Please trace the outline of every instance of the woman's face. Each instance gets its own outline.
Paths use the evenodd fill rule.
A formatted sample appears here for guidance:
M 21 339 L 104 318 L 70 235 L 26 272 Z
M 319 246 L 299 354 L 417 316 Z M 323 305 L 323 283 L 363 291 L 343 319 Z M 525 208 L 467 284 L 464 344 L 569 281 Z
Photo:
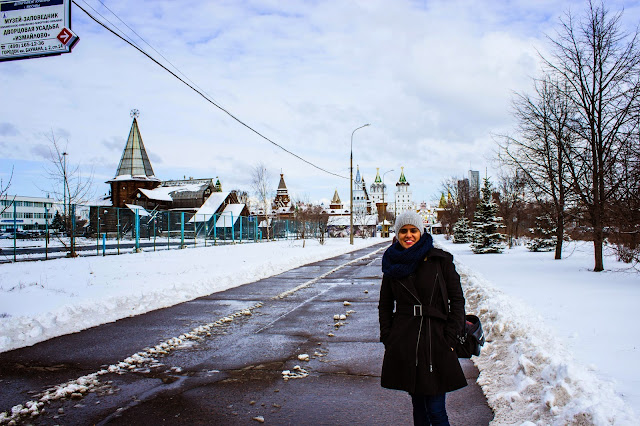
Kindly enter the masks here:
M 399 242 L 402 247 L 406 249 L 412 246 L 417 243 L 421 236 L 420 230 L 412 225 L 404 225 L 399 231 L 397 237 Z

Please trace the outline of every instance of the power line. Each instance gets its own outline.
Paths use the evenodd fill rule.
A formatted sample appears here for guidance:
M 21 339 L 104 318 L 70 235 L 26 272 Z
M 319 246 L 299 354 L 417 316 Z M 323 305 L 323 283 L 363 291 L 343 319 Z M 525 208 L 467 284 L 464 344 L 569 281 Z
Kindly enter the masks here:
M 156 49 L 132 28 L 113 11 L 101 0 L 96 0 L 100 3 L 135 35 L 160 56 L 169 64 L 181 75 L 187 80 L 195 87 L 199 90 L 206 94 L 209 99 L 215 101 L 215 99 L 208 93 L 200 87 L 160 52 Z M 81 0 L 90 7 L 91 7 L 85 0 Z M 109 22 L 115 27 L 118 28 L 114 24 L 107 20 Z M 124 35 L 124 31 L 121 31 Z M 96 9 L 92 8 L 94 11 Z
M 215 102 L 202 92 L 194 87 L 194 85 L 188 83 L 142 49 L 133 42 L 128 40 L 103 23 L 81 6 L 74 0 L 73 3 L 81 10 L 97 23 L 122 40 L 137 50 L 180 81 L 202 97 L 208 102 L 225 113 L 234 120 L 260 137 L 287 153 L 311 166 L 328 174 L 342 178 L 349 179 L 349 178 L 327 170 L 303 158 L 267 137 L 244 122 L 220 105 Z

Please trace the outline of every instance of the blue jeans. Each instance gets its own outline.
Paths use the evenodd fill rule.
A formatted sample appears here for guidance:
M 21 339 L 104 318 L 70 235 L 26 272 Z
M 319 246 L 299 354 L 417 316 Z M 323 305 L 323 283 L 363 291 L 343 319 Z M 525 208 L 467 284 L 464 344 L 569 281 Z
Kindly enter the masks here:
M 419 426 L 449 426 L 448 416 L 447 415 L 445 401 L 445 393 L 433 396 L 428 396 L 420 394 L 410 394 L 412 399 L 414 425 Z

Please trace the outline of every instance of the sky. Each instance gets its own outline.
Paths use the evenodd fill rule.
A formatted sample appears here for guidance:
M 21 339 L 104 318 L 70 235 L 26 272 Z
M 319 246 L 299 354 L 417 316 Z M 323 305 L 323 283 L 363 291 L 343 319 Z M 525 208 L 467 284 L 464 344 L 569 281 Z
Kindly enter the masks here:
M 513 92 L 527 92 L 540 68 L 539 51 L 544 55 L 548 46 L 545 34 L 553 34 L 565 12 L 582 13 L 587 2 L 570 0 L 512 1 L 412 1 L 408 0 L 318 1 L 120 1 L 76 0 L 104 23 L 109 19 L 162 64 L 167 61 L 132 33 L 119 19 L 123 21 L 184 74 L 215 101 L 253 129 L 332 175 L 298 160 L 252 132 L 92 20 L 76 6 L 72 5 L 72 30 L 81 38 L 70 54 L 0 63 L 0 177 L 6 185 L 13 169 L 10 194 L 45 196 L 52 186 L 44 170 L 49 163 L 52 134 L 68 153 L 68 164 L 93 177 L 95 198 L 108 192 L 106 181 L 114 177 L 130 129 L 132 108 L 140 110 L 139 127 L 156 176 L 162 179 L 219 177 L 224 190 L 240 189 L 251 193 L 252 169 L 262 162 L 270 173 L 274 195 L 282 172 L 293 200 L 328 202 L 336 189 L 343 201 L 348 200 L 349 162 L 352 134 L 354 170 L 358 165 L 367 184 L 372 184 L 378 167 L 392 189 L 403 167 L 415 202 L 438 200 L 443 179 L 466 176 L 470 168 L 494 178 L 498 173 L 492 160 L 495 144 L 492 135 L 508 133 L 515 127 L 509 109 Z M 635 26 L 634 17 L 640 16 L 640 2 L 612 0 L 606 3 L 613 12 L 625 8 L 623 24 Z
M 452 253 L 465 291 L 465 312 L 480 316 L 486 340 L 479 357 L 471 358 L 481 372 L 478 381 L 495 415 L 492 424 L 524 426 L 582 424 L 605 425 L 636 425 L 640 406 L 640 371 L 637 367 L 638 354 L 637 300 L 640 296 L 637 271 L 633 266 L 617 261 L 609 250 L 605 251 L 606 272 L 593 273 L 593 243 L 573 240 L 563 245 L 563 260 L 554 260 L 554 252 L 529 252 L 521 241 L 501 254 L 474 254 L 468 244 L 454 244 L 442 235 L 434 235 L 435 244 Z M 352 247 L 346 238 L 328 238 L 323 246 L 315 240 L 283 240 L 257 244 L 223 245 L 153 252 L 125 253 L 119 256 L 85 256 L 36 262 L 18 262 L 0 265 L 0 352 L 31 345 L 52 338 L 204 296 L 277 274 L 296 267 L 384 241 L 380 238 L 355 239 Z M 202 336 L 202 332 L 221 325 L 226 320 L 213 318 L 209 324 L 193 323 L 169 338 L 166 330 L 155 348 L 170 350 L 163 343 L 185 340 L 185 335 Z M 36 398 L 58 398 L 86 376 L 60 384 L 49 384 L 55 391 L 28 390 Z M 262 299 L 231 304 L 227 318 L 232 319 L 246 310 L 258 310 L 271 296 L 262 294 Z M 360 254 L 331 264 L 332 272 L 354 263 L 371 262 L 370 255 Z M 157 344 L 152 339 L 142 343 L 134 358 L 143 357 L 151 363 L 160 361 L 146 345 Z M 132 362 L 129 357 L 99 371 L 98 377 L 110 371 L 127 371 Z M 279 298 L 318 282 L 317 276 L 303 283 L 296 281 Z M 0 407 L 0 424 L 8 416 L 21 410 Z M 377 301 L 379 286 L 366 295 Z M 375 259 L 388 246 L 384 244 L 376 249 Z M 358 313 L 358 300 L 350 306 Z M 371 285 L 377 285 L 380 278 L 373 278 Z M 0 240 L 0 244 L 10 244 L 10 240 Z

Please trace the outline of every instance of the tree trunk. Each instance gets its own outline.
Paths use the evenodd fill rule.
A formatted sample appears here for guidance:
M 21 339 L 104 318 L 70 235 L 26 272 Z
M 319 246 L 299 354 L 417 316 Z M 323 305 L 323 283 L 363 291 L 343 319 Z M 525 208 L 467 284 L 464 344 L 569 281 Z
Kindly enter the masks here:
M 555 260 L 562 260 L 562 249 L 564 233 L 564 213 L 562 209 L 557 213 L 556 228 L 556 236 L 557 242 L 556 240 L 555 255 Z

